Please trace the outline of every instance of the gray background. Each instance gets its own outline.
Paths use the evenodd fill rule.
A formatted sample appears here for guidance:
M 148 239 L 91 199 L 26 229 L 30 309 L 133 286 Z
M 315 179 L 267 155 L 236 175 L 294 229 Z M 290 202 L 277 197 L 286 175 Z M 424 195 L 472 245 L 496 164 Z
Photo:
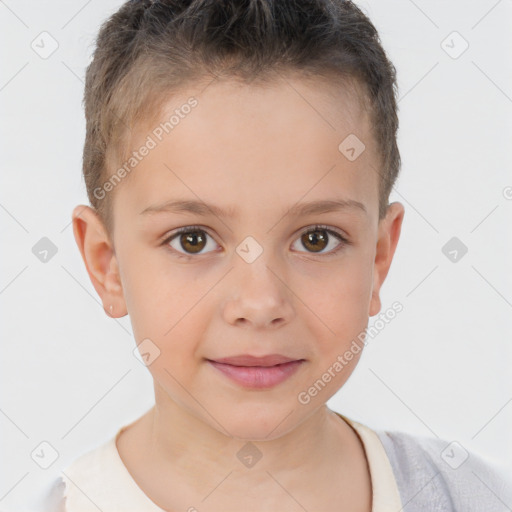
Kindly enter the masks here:
M 384 311 L 397 299 L 405 309 L 368 344 L 358 368 L 340 392 L 328 402 L 330 407 L 375 429 L 397 430 L 459 442 L 465 449 L 479 453 L 512 470 L 512 384 L 511 379 L 512 279 L 510 268 L 512 241 L 512 176 L 511 171 L 512 101 L 512 1 L 357 1 L 377 27 L 384 46 L 398 71 L 402 173 L 390 199 L 402 202 L 406 209 L 401 239 L 382 294 Z M 1 436 L 0 501 L 1 510 L 30 510 L 42 490 L 77 456 L 111 438 L 119 427 L 137 418 L 153 404 L 151 374 L 133 355 L 134 343 L 129 318 L 108 319 L 90 282 L 73 237 L 70 221 L 74 205 L 87 202 L 81 171 L 81 155 L 85 134 L 82 107 L 83 77 L 100 23 L 120 6 L 120 2 L 91 0 L 84 2 L 57 1 L 35 2 L 0 1 L 2 71 L 0 82 L 2 160 L 0 218 L 3 240 L 0 293 L 2 339 L 0 421 Z M 31 250 L 45 236 L 57 247 L 57 253 L 42 263 Z M 441 249 L 454 236 L 469 249 L 454 263 Z M 49 50 L 54 39 L 59 48 L 44 59 L 31 46 L 40 51 Z M 39 465 L 51 463 L 52 449 L 40 442 L 48 442 L 60 455 L 46 470 Z

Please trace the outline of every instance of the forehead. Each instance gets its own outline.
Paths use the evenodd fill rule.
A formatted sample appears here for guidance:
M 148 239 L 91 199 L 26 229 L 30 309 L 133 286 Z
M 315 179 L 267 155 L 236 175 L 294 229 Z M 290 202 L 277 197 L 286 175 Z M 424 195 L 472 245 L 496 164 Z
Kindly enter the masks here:
M 338 197 L 345 195 L 366 205 L 368 211 L 377 210 L 377 160 L 368 117 L 353 89 L 324 81 L 287 76 L 271 83 L 247 85 L 233 80 L 215 80 L 170 96 L 156 118 L 139 126 L 131 144 L 131 150 L 151 146 L 123 185 L 124 204 L 129 204 L 140 212 L 150 206 L 170 200 L 174 197 L 198 199 L 232 209 L 239 203 L 250 209 L 257 206 L 269 208 L 276 203 L 295 203 L 307 194 L 309 200 L 321 198 L 334 189 L 339 190 Z M 364 149 L 356 159 L 346 158 L 346 140 L 363 145 Z

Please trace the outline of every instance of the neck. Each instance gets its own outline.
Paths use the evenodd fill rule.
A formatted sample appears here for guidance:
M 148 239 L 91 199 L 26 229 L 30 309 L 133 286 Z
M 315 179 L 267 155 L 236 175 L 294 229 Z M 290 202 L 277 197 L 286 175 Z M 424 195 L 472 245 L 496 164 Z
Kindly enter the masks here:
M 256 434 L 260 431 L 255 424 L 251 439 L 232 437 L 217 421 L 201 419 L 170 399 L 166 393 L 155 385 L 155 406 L 127 429 L 117 442 L 123 462 L 139 486 L 160 508 L 174 510 L 190 508 L 190 503 L 205 504 L 209 510 L 227 510 L 237 503 L 237 509 L 252 511 L 279 509 L 283 512 L 298 510 L 298 503 L 308 510 L 338 510 L 341 503 L 347 509 L 366 512 L 371 509 L 372 496 L 370 476 L 364 449 L 358 436 L 349 424 L 324 405 L 318 408 L 288 431 L 277 434 Z M 290 415 L 283 412 L 283 417 L 290 420 Z
M 150 457 L 162 468 L 169 468 L 173 474 L 186 482 L 192 492 L 202 492 L 206 489 L 212 489 L 219 483 L 219 475 L 230 475 L 229 481 L 240 486 L 269 484 L 269 472 L 280 482 L 297 482 L 298 474 L 308 475 L 316 474 L 320 471 L 328 473 L 335 465 L 350 464 L 347 447 L 353 447 L 354 433 L 349 425 L 324 405 L 320 407 L 293 429 L 275 438 L 267 436 L 262 439 L 241 439 L 229 435 L 222 426 L 212 418 L 214 428 L 170 399 L 164 391 L 155 387 L 155 406 L 149 413 L 146 431 L 149 435 Z

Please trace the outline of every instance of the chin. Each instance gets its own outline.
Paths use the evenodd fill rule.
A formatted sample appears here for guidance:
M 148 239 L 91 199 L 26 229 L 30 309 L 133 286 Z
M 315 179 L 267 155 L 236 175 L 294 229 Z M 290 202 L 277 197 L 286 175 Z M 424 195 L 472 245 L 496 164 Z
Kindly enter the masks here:
M 279 438 L 295 428 L 298 422 L 298 418 L 294 412 L 290 413 L 290 408 L 279 405 L 275 408 L 275 412 L 267 407 L 262 409 L 261 406 L 255 407 L 242 407 L 235 411 L 227 412 L 218 416 L 221 420 L 222 427 L 213 422 L 212 426 L 221 432 L 226 434 L 226 431 L 235 438 L 247 441 L 268 441 Z M 210 425 L 212 420 L 209 418 Z

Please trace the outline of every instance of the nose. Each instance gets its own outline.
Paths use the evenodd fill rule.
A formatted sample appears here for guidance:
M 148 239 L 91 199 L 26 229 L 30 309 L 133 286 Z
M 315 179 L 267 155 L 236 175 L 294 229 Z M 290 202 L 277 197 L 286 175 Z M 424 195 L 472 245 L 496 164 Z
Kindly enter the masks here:
M 250 264 L 239 258 L 235 264 L 235 268 L 231 274 L 226 288 L 228 297 L 224 304 L 224 317 L 228 323 L 241 327 L 261 329 L 276 328 L 290 322 L 294 315 L 294 311 L 291 301 L 293 295 L 289 286 L 277 268 L 272 268 L 276 265 L 264 257 L 265 252 L 255 261 Z

